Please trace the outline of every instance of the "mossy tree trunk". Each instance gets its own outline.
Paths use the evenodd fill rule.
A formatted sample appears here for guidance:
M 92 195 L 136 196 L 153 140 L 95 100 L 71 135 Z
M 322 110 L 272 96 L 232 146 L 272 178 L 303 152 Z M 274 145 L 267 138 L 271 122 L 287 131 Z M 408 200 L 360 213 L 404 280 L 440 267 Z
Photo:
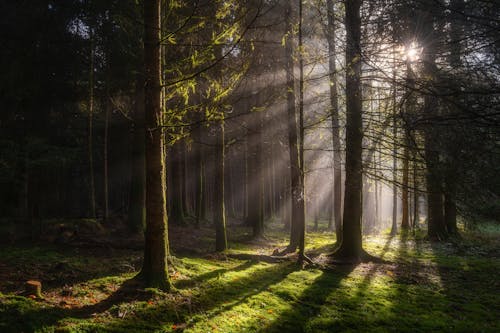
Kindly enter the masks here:
M 144 259 L 140 276 L 148 287 L 156 287 L 167 291 L 170 287 L 167 271 L 167 251 L 168 245 L 165 188 L 165 168 L 163 158 L 163 137 L 160 125 L 161 111 L 160 49 L 160 0 L 144 0 L 144 17 L 145 21 L 144 40 L 145 86 L 145 122 L 146 126 L 145 141 L 146 173 L 146 225 Z

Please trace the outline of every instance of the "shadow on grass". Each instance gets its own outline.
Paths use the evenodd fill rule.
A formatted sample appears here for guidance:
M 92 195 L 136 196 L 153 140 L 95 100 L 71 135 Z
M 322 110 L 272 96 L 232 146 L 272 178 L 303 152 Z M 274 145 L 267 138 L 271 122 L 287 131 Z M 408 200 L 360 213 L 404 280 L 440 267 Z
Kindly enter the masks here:
M 101 313 L 120 303 L 132 301 L 143 301 L 150 298 L 151 294 L 138 289 L 140 283 L 133 278 L 124 282 L 117 291 L 102 301 L 93 305 L 84 306 L 79 308 L 75 308 L 67 309 L 50 305 L 46 306 L 38 304 L 33 300 L 23 297 L 16 296 L 0 302 L 0 319 L 0 328 L 5 327 L 1 332 L 34 332 L 55 325 L 59 321 L 66 318 L 86 319 L 91 317 L 96 314 Z
M 422 259 L 433 251 L 425 246 L 422 242 L 405 232 L 401 233 L 393 279 L 388 284 L 389 292 L 387 296 L 391 303 L 388 312 L 387 325 L 392 325 L 392 329 L 396 329 L 395 323 L 397 323 L 397 329 L 406 332 L 427 332 L 431 331 L 450 332 L 456 332 L 453 321 L 446 309 L 448 301 L 447 296 L 442 293 L 443 287 L 441 274 L 433 263 Z M 443 253 L 433 253 L 438 258 Z
M 192 287 L 203 282 L 211 279 L 216 277 L 220 277 L 223 274 L 229 272 L 236 272 L 245 270 L 251 267 L 258 262 L 249 260 L 235 267 L 231 268 L 224 268 L 218 269 L 202 274 L 197 275 L 187 280 L 180 280 L 173 283 L 174 287 L 179 289 L 183 289 Z
M 180 293 L 174 292 L 167 294 L 163 300 L 152 305 L 145 301 L 155 296 L 152 292 L 147 292 L 140 288 L 140 284 L 135 280 L 129 280 L 123 283 L 120 288 L 106 299 L 96 304 L 79 308 L 67 309 L 52 306 L 44 307 L 33 304 L 32 300 L 21 297 L 10 298 L 12 302 L 0 302 L 1 332 L 33 332 L 45 329 L 58 324 L 63 319 L 87 320 L 78 324 L 98 331 L 101 330 L 121 332 L 133 330 L 138 331 L 147 331 L 164 328 L 166 324 L 187 322 L 190 317 L 197 314 L 202 314 L 212 317 L 231 308 L 272 285 L 278 283 L 297 268 L 295 264 L 285 263 L 252 270 L 246 274 L 228 281 L 221 277 L 233 271 L 230 269 L 223 272 L 219 270 L 206 274 L 195 280 L 201 284 L 198 293 L 187 297 Z M 108 314 L 104 323 L 92 322 L 87 319 L 99 316 L 115 306 L 115 310 L 109 315 L 118 317 L 118 309 L 131 303 L 142 301 L 141 305 L 131 309 L 127 317 L 117 318 L 109 318 Z M 254 263 L 246 262 L 235 268 L 234 272 L 251 269 Z M 189 321 L 189 326 L 195 325 L 200 318 Z M 212 280 L 216 276 L 220 276 L 220 279 Z
M 110 248 L 78 248 L 67 246 L 41 245 L 34 246 L 30 245 L 24 245 L 7 248 L 0 248 L 0 250 L 4 255 L 0 262 L 2 270 L 0 285 L 0 290 L 5 293 L 16 293 L 26 280 L 38 280 L 42 282 L 44 292 L 70 285 L 112 275 L 135 272 L 140 263 L 141 252 L 131 250 L 118 250 Z
M 451 240 L 459 243 L 447 242 L 430 242 L 431 248 L 435 256 L 435 262 L 440 279 L 441 285 L 440 293 L 443 300 L 440 304 L 440 311 L 448 317 L 447 326 L 455 331 L 474 331 L 478 332 L 495 331 L 500 331 L 500 321 L 498 315 L 500 308 L 500 285 L 497 274 L 500 270 L 500 261 L 498 257 L 491 257 L 482 249 L 487 245 L 479 240 L 474 240 L 472 245 L 465 254 L 461 248 L 463 240 Z
M 486 271 L 473 273 L 469 268 L 473 263 L 467 258 L 456 256 L 448 243 L 423 243 L 402 233 L 397 255 L 397 263 L 395 267 L 393 281 L 388 282 L 387 287 L 390 292 L 387 297 L 391 304 L 387 311 L 386 324 L 389 330 L 396 330 L 406 332 L 475 332 L 498 331 L 499 325 L 495 305 L 498 310 L 498 286 L 491 283 L 496 270 L 500 267 L 492 267 L 490 262 L 484 262 Z M 428 262 L 429 254 L 433 260 Z
M 353 271 L 356 266 L 349 266 L 346 265 L 337 267 L 333 270 L 324 271 L 309 287 L 305 289 L 297 300 L 291 302 L 291 309 L 280 314 L 280 316 L 267 326 L 258 331 L 262 333 L 275 332 L 304 332 L 307 328 L 310 319 L 315 317 L 320 313 L 323 306 L 329 297 L 335 289 L 339 288 L 341 281 L 349 275 Z M 288 297 L 285 301 L 289 302 Z
M 224 312 L 229 311 L 236 306 L 243 303 L 252 296 L 260 293 L 271 286 L 280 282 L 286 278 L 289 274 L 298 269 L 297 263 L 287 263 L 275 264 L 264 269 L 259 270 L 243 278 L 234 280 L 223 284 L 210 287 L 201 295 L 197 310 L 198 314 L 204 314 L 203 319 L 212 318 Z M 188 327 L 194 327 L 202 317 L 195 317 L 189 323 Z

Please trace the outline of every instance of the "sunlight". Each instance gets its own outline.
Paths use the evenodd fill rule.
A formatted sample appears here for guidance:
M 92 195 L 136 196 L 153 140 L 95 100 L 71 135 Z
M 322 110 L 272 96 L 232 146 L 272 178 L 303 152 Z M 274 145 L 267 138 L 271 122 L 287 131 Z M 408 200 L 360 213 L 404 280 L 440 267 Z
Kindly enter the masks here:
M 402 48 L 404 59 L 406 61 L 410 62 L 414 62 L 420 60 L 420 56 L 423 50 L 423 48 L 418 45 L 415 41 L 413 41 L 408 45 L 407 45 Z

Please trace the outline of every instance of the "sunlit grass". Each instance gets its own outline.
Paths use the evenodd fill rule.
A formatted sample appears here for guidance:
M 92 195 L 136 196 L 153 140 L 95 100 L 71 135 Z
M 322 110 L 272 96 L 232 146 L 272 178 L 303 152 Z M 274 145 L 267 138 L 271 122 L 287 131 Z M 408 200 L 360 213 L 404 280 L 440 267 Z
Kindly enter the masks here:
M 223 256 L 179 257 L 173 259 L 170 274 L 174 289 L 170 293 L 134 287 L 122 295 L 119 290 L 136 274 L 138 266 L 132 271 L 119 271 L 126 261 L 141 254 L 133 251 L 116 252 L 112 258 L 79 253 L 69 250 L 61 251 L 51 247 L 9 248 L 3 260 L 7 263 L 18 261 L 21 266 L 42 262 L 36 269 L 49 269 L 61 262 L 67 262 L 57 274 L 63 278 L 74 270 L 76 274 L 68 284 L 54 282 L 45 292 L 46 299 L 39 301 L 16 295 L 11 291 L 0 295 L 0 332 L 274 332 L 390 331 L 425 332 L 433 331 L 456 332 L 494 332 L 500 329 L 498 317 L 499 303 L 497 273 L 500 269 L 500 261 L 491 243 L 485 244 L 464 234 L 464 245 L 442 244 L 431 244 L 419 238 L 384 237 L 365 236 L 364 245 L 368 252 L 385 260 L 383 264 L 361 264 L 357 266 L 340 266 L 322 270 L 317 268 L 301 270 L 293 261 L 274 264 L 255 261 L 227 259 Z M 266 240 L 235 243 L 231 251 L 271 253 L 274 246 L 286 246 L 286 234 L 279 225 L 273 225 L 266 230 Z M 309 232 L 306 240 L 309 253 L 333 250 L 335 235 L 321 227 L 319 232 Z M 72 289 L 69 296 L 63 296 L 68 287 Z M 242 235 L 240 230 L 232 235 Z M 84 275 L 86 268 L 92 272 Z

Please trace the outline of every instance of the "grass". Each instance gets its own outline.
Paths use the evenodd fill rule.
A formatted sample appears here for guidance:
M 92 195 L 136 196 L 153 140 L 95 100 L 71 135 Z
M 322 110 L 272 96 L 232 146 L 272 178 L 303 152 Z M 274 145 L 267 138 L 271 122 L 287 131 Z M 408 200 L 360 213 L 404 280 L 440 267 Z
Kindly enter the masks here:
M 270 263 L 229 259 L 208 253 L 185 256 L 179 253 L 170 272 L 174 289 L 169 293 L 143 288 L 130 282 L 140 264 L 140 251 L 127 250 L 63 248 L 48 246 L 2 247 L 0 295 L 0 332 L 369 332 L 500 332 L 500 302 L 498 237 L 483 236 L 477 233 L 463 235 L 463 240 L 446 243 L 429 243 L 418 237 L 366 237 L 364 244 L 367 251 L 386 260 L 383 264 L 362 264 L 355 266 L 339 266 L 326 269 L 299 269 L 294 262 Z M 273 248 L 286 245 L 286 235 L 276 227 L 268 231 L 266 240 L 250 241 L 244 237 L 247 231 L 239 227 L 230 227 L 232 252 L 271 253 Z M 308 253 L 315 258 L 333 249 L 334 235 L 325 231 L 308 233 Z M 44 284 L 44 301 L 21 296 L 15 286 L 30 278 L 39 278 Z

